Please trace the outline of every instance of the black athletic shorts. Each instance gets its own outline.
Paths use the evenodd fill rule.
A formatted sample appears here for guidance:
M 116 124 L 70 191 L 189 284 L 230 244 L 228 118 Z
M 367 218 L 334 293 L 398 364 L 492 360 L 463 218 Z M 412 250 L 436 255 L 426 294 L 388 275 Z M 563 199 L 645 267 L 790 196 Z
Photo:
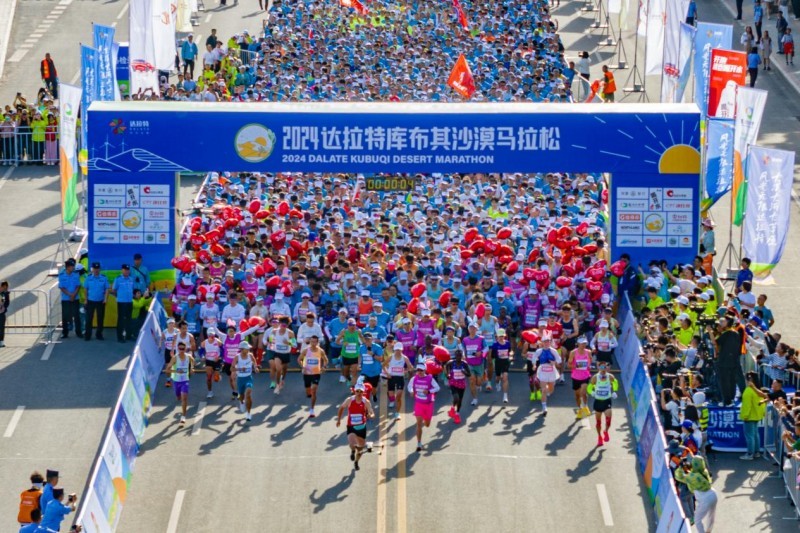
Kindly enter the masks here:
M 232 363 L 227 363 L 223 362 L 222 366 L 222 370 L 225 375 L 230 376 L 232 375 Z
M 358 363 L 358 357 L 344 357 L 343 355 L 342 360 L 342 364 L 343 366 L 352 365 L 357 365 Z
M 303 374 L 304 387 L 309 389 L 313 385 L 319 385 L 321 376 L 320 374 L 310 374 L 312 375 Z
M 508 373 L 510 366 L 510 359 L 506 359 L 496 358 L 494 368 L 496 377 L 500 377 L 504 373 Z
M 593 405 L 593 411 L 595 412 L 602 413 L 610 409 L 611 409 L 611 399 L 602 399 L 604 400 L 595 399 Z
M 205 362 L 205 366 L 211 368 L 216 371 L 219 371 L 222 365 L 222 361 L 220 360 L 216 360 L 214 361 L 206 359 Z
M 347 428 L 347 432 L 346 430 L 347 435 L 351 434 L 351 433 L 362 439 L 366 439 L 367 431 L 367 429 L 365 425 L 362 429 L 356 429 L 352 426 L 348 425 Z
M 171 352 L 171 350 L 167 349 L 165 349 L 164 354 L 164 363 L 166 366 L 170 362 L 172 357 Z
M 270 351 L 269 354 L 269 360 L 278 359 L 284 364 L 289 364 L 290 360 L 291 352 L 284 353 L 280 352 Z
M 599 362 L 604 362 L 610 364 L 612 364 L 612 360 L 613 352 L 611 351 L 606 352 L 602 351 L 598 351 L 596 356 L 596 360 L 599 364 Z
M 576 391 L 580 389 L 582 385 L 586 385 L 590 382 L 591 378 L 589 377 L 590 378 L 582 379 L 577 379 L 573 378 L 572 381 L 572 391 Z
M 380 375 L 372 376 L 361 375 L 365 378 L 363 379 L 372 386 L 375 394 L 377 394 L 377 389 L 379 385 L 380 379 Z
M 388 380 L 388 390 L 393 392 L 398 390 L 402 391 L 405 387 L 405 380 L 403 376 L 390 376 Z

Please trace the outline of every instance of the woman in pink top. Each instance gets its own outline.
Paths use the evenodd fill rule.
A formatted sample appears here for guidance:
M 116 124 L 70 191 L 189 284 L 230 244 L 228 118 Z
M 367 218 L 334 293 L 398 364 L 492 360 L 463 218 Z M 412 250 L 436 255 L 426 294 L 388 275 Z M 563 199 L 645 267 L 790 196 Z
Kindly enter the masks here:
M 592 359 L 592 352 L 587 348 L 588 342 L 586 337 L 582 335 L 577 340 L 578 347 L 571 352 L 569 356 L 568 367 L 571 371 L 572 387 L 575 395 L 576 405 L 578 406 L 576 419 L 580 419 L 591 414 L 588 407 L 587 386 L 591 378 L 591 371 L 590 367 Z
M 427 374 L 425 362 L 420 361 L 416 367 L 416 373 L 409 382 L 407 388 L 408 392 L 414 397 L 414 414 L 416 418 L 416 426 L 417 448 L 418 452 L 422 450 L 422 435 L 423 427 L 429 427 L 433 415 L 435 394 L 440 388 L 438 384 L 431 375 Z

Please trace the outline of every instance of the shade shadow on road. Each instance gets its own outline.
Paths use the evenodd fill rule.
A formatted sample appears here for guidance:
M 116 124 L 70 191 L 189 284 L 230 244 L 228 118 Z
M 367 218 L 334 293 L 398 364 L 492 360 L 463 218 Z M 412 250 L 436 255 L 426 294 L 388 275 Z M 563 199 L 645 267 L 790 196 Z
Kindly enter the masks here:
M 309 501 L 314 507 L 313 512 L 316 514 L 325 510 L 328 505 L 338 503 L 344 501 L 348 496 L 345 492 L 351 485 L 356 475 L 355 469 L 349 475 L 343 476 L 341 480 L 335 485 L 324 490 L 321 494 L 317 495 L 318 489 L 314 489 L 309 496 Z

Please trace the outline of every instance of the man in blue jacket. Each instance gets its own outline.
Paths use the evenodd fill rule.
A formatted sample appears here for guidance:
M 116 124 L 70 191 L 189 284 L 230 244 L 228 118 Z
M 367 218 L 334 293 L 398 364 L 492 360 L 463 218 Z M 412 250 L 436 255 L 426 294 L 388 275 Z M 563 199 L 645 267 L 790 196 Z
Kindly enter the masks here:
M 187 71 L 188 73 L 188 79 L 194 79 L 194 69 L 195 61 L 198 55 L 198 48 L 196 44 L 193 40 L 193 35 L 189 34 L 186 41 L 183 42 L 181 48 L 181 56 L 184 63 L 183 68 L 184 66 L 183 72 L 184 78 L 187 78 Z

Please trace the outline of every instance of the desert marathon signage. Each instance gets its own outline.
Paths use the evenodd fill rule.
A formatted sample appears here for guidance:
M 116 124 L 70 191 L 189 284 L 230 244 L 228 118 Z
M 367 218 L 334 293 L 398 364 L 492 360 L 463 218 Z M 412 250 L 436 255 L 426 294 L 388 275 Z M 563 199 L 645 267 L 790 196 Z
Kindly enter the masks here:
M 457 104 L 415 103 L 231 103 L 95 102 L 89 110 L 89 155 L 90 183 L 105 183 L 104 175 L 113 174 L 113 184 L 151 184 L 154 175 L 215 170 L 316 173 L 460 173 L 611 172 L 610 231 L 614 256 L 625 252 L 644 263 L 652 257 L 669 257 L 680 262 L 691 262 L 696 252 L 700 193 L 700 113 L 695 104 L 613 104 L 577 106 L 505 103 Z M 405 190 L 410 184 L 383 182 L 370 184 L 383 190 Z M 120 227 L 111 238 L 130 239 L 131 230 L 120 217 Z M 148 223 L 147 213 L 137 214 L 135 222 Z M 156 237 L 149 248 L 168 247 Z M 149 230 L 136 228 L 136 234 L 147 240 Z M 139 173 L 128 181 L 119 174 Z M 90 243 L 97 244 L 97 236 L 90 235 Z
M 233 171 L 298 172 L 395 172 L 399 173 L 472 172 L 600 171 L 648 174 L 662 174 L 663 161 L 677 145 L 697 150 L 699 143 L 697 107 L 687 105 L 643 105 L 563 106 L 548 104 L 405 104 L 389 103 L 235 104 L 138 102 L 121 105 L 99 103 L 91 109 L 94 156 L 89 154 L 93 171 L 201 171 L 223 168 Z M 106 136 L 120 144 L 124 140 L 125 151 L 118 150 L 104 158 Z M 214 135 L 181 136 L 181 142 L 175 142 L 175 131 L 202 132 L 213 126 Z

